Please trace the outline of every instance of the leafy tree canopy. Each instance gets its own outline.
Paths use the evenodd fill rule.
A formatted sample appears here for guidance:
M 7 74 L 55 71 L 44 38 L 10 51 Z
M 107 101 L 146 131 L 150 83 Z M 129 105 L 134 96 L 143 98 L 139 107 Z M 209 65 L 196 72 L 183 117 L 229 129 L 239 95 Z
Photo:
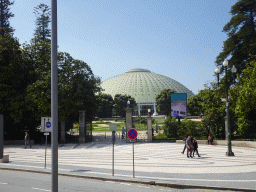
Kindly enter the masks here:
M 256 57 L 252 56 L 253 60 L 249 63 L 246 65 L 246 69 L 243 70 L 242 73 L 241 77 L 238 77 L 238 84 L 230 90 L 231 97 L 232 101 L 232 103 L 235 103 L 235 113 L 237 117 L 238 131 L 238 135 L 239 135 L 244 138 L 250 138 L 255 137 L 256 131 L 254 126 L 253 128 L 253 124 L 255 127 L 256 105 Z
M 161 91 L 156 97 L 156 101 L 159 112 L 160 112 L 165 115 L 167 115 L 171 114 L 171 94 L 173 93 L 177 93 L 173 90 L 169 89 L 165 89 Z
M 86 110 L 86 115 L 87 121 L 91 121 L 96 114 L 97 102 L 96 93 L 100 91 L 99 85 L 100 83 L 100 79 L 94 76 L 90 68 L 85 62 L 78 60 L 73 59 L 68 53 L 59 52 L 58 55 L 58 89 L 59 89 L 58 93 L 59 97 L 58 101 L 59 111 L 59 120 L 64 121 L 69 119 L 69 116 L 73 116 L 73 114 L 78 112 L 78 110 Z M 37 106 L 37 111 L 41 113 L 36 117 L 39 118 L 42 116 L 50 116 L 51 106 L 51 72 L 45 72 L 36 82 L 28 86 L 28 98 L 34 106 Z
M 9 6 L 14 4 L 14 2 L 9 0 L 1 0 L 0 3 L 0 34 L 3 38 L 5 35 L 5 33 L 9 33 L 13 31 L 13 30 L 10 26 L 10 24 L 9 19 L 15 15 L 11 13 L 10 10 Z
M 112 117 L 112 113 L 114 102 L 114 101 L 111 95 L 110 94 L 100 93 L 98 96 L 98 103 L 97 116 L 102 118 L 111 117 Z
M 198 95 L 194 95 L 189 98 L 188 101 L 187 105 L 188 111 L 191 114 L 189 115 L 195 116 L 199 116 L 201 114 L 202 110 L 202 106 L 200 104 L 201 100 L 202 101 L 199 95 L 197 94 Z
M 0 36 L 0 97 L 0 113 L 4 115 L 5 119 L 5 125 L 9 127 L 7 131 L 14 133 L 19 126 L 16 126 L 20 123 L 26 121 L 26 117 L 23 116 L 26 112 L 26 104 L 25 100 L 26 94 L 26 88 L 30 83 L 33 78 L 30 72 L 32 68 L 24 61 L 18 40 L 10 35 L 6 33 L 4 37 Z
M 43 41 L 48 40 L 49 42 L 51 35 L 51 31 L 49 27 L 50 19 L 51 14 L 50 9 L 47 5 L 41 3 L 41 4 L 34 8 L 34 13 L 36 16 L 37 17 L 36 22 L 36 27 L 34 35 L 36 40 L 39 41 Z
M 125 117 L 126 112 L 125 110 L 127 107 L 127 102 L 129 99 L 130 103 L 130 107 L 134 110 L 136 106 L 136 102 L 134 98 L 130 96 L 126 95 L 116 94 L 114 98 L 114 103 L 115 101 L 114 108 L 115 112 L 122 117 Z
M 216 61 L 217 65 L 221 65 L 225 58 L 229 58 L 229 69 L 234 65 L 237 69 L 237 74 L 241 74 L 242 70 L 245 69 L 247 63 L 251 58 L 249 54 L 256 54 L 256 29 L 255 31 L 256 1 L 254 0 L 241 0 L 231 7 L 231 11 L 232 17 L 230 21 L 224 26 L 223 31 L 228 34 L 228 39 L 224 42 L 223 51 L 217 56 Z

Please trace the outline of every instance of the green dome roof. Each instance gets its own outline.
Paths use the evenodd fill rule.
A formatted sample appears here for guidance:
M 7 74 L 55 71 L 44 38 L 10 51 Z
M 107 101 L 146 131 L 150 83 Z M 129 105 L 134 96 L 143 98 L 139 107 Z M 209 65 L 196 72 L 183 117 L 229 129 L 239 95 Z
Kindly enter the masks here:
M 122 74 L 108 79 L 101 83 L 101 87 L 105 90 L 101 92 L 112 95 L 113 99 L 116 94 L 125 94 L 130 95 L 135 98 L 137 103 L 154 103 L 156 95 L 160 93 L 164 89 L 170 89 L 174 90 L 178 93 L 187 93 L 188 98 L 194 94 L 188 89 L 180 83 L 168 77 L 150 72 L 149 70 L 143 69 L 133 69 Z

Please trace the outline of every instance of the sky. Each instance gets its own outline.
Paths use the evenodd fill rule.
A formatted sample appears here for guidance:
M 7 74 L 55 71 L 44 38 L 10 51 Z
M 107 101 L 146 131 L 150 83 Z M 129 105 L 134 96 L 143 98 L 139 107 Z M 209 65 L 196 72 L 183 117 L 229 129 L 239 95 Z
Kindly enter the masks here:
M 227 34 L 222 32 L 223 28 L 230 20 L 232 16 L 230 13 L 231 7 L 238 1 L 236 0 L 129 0 L 57 0 L 58 44 L 58 51 L 67 52 L 75 59 L 83 60 L 90 66 L 94 74 L 99 77 L 103 81 L 132 69 L 139 68 L 150 70 L 152 72 L 169 77 L 181 83 L 195 94 L 206 87 L 203 85 L 217 80 L 214 74 L 216 66 L 215 61 L 218 54 L 222 51 L 223 43 L 227 38 Z M 29 43 L 34 34 L 36 17 L 32 10 L 41 3 L 51 6 L 51 0 L 14 0 L 14 5 L 10 6 L 10 11 L 15 15 L 10 20 L 10 25 L 15 29 L 14 36 L 19 39 L 20 44 Z

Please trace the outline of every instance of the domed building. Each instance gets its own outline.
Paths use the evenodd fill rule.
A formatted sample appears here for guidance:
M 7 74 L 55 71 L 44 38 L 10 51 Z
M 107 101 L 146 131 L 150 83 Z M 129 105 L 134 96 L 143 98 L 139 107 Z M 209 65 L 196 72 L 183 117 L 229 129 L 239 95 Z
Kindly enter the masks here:
M 188 98 L 194 94 L 190 90 L 180 83 L 168 77 L 161 75 L 153 73 L 151 71 L 144 69 L 134 69 L 108 79 L 102 82 L 101 86 L 103 89 L 102 93 L 110 94 L 114 98 L 116 94 L 122 94 L 131 95 L 136 101 L 137 105 L 137 109 L 135 109 L 135 115 L 142 115 L 147 114 L 148 107 L 154 111 L 154 115 L 157 115 L 155 97 L 164 89 L 171 89 L 179 93 L 187 93 Z

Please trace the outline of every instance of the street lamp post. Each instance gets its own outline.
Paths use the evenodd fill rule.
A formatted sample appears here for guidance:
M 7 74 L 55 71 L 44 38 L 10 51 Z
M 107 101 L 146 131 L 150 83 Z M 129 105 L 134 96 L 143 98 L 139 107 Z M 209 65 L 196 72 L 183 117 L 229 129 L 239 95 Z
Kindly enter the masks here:
M 230 119 L 229 110 L 228 90 L 229 88 L 227 77 L 227 71 L 228 61 L 225 59 L 223 63 L 223 65 L 225 69 L 225 77 L 226 75 L 225 81 L 225 85 L 226 103 L 226 115 L 225 120 L 226 118 L 225 126 L 226 132 L 226 136 L 228 148 L 228 151 L 226 152 L 226 156 L 234 156 L 234 153 L 232 152 L 231 139 Z M 219 79 L 220 69 L 217 67 L 215 71 L 217 75 L 218 83 L 219 86 Z M 231 70 L 232 73 L 235 74 L 237 70 L 236 69 L 233 64 L 233 66 Z
M 151 109 L 149 107 L 148 112 L 148 116 L 152 116 L 151 115 L 150 112 L 151 114 Z
M 130 100 L 128 100 L 127 103 L 127 108 L 130 108 Z

